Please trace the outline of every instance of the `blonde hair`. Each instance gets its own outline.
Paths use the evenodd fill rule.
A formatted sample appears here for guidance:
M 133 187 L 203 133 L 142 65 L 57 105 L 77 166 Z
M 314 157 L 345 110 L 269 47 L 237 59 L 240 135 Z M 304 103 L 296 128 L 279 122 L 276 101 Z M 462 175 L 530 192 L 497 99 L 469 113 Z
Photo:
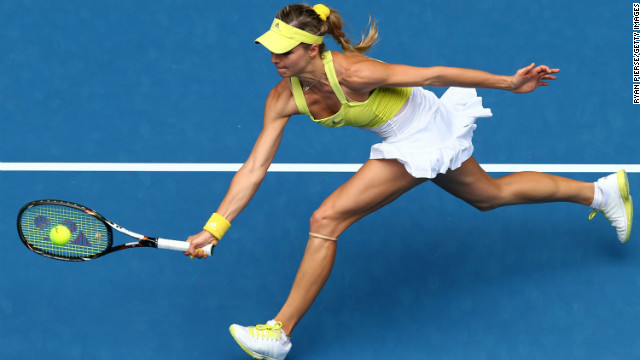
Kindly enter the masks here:
M 377 42 L 378 36 L 378 28 L 376 23 L 370 15 L 369 22 L 365 30 L 362 34 L 361 42 L 353 46 L 350 39 L 346 38 L 346 34 L 342 31 L 344 22 L 342 18 L 335 9 L 330 9 L 330 14 L 324 22 L 315 10 L 310 6 L 306 4 L 297 4 L 293 5 L 289 5 L 279 11 L 275 17 L 290 25 L 315 35 L 322 36 L 329 33 L 345 52 L 355 52 L 362 53 L 367 51 Z M 325 50 L 325 43 L 319 45 L 321 52 Z

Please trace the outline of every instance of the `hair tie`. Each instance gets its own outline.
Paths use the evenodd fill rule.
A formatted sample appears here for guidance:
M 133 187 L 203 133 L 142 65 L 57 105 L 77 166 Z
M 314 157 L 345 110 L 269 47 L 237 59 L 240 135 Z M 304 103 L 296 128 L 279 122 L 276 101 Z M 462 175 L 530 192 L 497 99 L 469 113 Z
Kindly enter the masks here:
M 322 4 L 317 4 L 313 6 L 313 10 L 318 14 L 322 21 L 326 21 L 331 12 L 330 8 Z

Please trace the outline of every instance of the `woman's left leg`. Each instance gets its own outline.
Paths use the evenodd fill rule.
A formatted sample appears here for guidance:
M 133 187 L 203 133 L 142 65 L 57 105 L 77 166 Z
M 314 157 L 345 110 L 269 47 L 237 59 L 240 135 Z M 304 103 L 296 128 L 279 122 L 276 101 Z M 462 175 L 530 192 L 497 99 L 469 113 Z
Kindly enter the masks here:
M 463 163 L 461 167 L 439 175 L 432 181 L 453 195 L 467 202 L 480 210 L 485 211 L 508 205 L 531 203 L 560 202 L 571 202 L 590 206 L 594 200 L 594 183 L 584 182 L 549 174 L 533 172 L 522 172 L 510 174 L 499 178 L 493 178 L 482 169 L 475 159 L 471 157 Z
M 563 177 L 548 174 L 533 172 L 525 172 L 515 173 L 495 179 L 488 175 L 479 165 L 472 156 L 463 163 L 460 168 L 439 175 L 432 181 L 455 196 L 464 200 L 479 209 L 485 211 L 508 205 L 530 203 L 559 202 L 571 202 L 591 206 L 595 209 L 590 218 L 598 211 L 602 212 L 616 229 L 618 240 L 623 243 L 629 240 L 632 227 L 633 215 L 633 206 L 626 172 L 622 170 L 600 179 L 594 183 L 578 181 Z

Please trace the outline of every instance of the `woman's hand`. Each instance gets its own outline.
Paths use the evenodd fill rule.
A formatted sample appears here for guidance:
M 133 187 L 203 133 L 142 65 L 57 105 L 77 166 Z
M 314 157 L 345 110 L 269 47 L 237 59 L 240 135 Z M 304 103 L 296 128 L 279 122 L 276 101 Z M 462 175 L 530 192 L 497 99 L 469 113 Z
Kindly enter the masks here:
M 212 234 L 204 230 L 197 234 L 188 237 L 186 241 L 190 243 L 190 246 L 188 251 L 184 253 L 187 256 L 201 258 L 206 258 L 207 256 L 202 249 L 205 246 L 212 243 L 214 247 L 217 246 L 218 240 Z
M 518 93 L 525 93 L 534 91 L 539 86 L 546 86 L 550 85 L 545 80 L 555 80 L 557 76 L 551 75 L 559 72 L 559 69 L 552 69 L 545 65 L 542 65 L 535 67 L 535 63 L 534 63 L 517 71 L 511 80 L 512 87 L 511 91 Z

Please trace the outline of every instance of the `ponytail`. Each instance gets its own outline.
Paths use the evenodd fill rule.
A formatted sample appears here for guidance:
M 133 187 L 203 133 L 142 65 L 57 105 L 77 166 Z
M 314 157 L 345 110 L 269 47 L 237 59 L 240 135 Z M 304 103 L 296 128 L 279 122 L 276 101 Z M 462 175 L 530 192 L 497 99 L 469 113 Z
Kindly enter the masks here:
M 345 52 L 352 52 L 363 53 L 370 49 L 377 41 L 378 37 L 378 26 L 371 16 L 369 16 L 369 21 L 367 26 L 362 34 L 360 42 L 353 46 L 350 39 L 346 38 L 346 34 L 342 30 L 344 21 L 337 11 L 332 9 L 330 14 L 327 18 L 326 22 L 328 26 L 327 33 L 330 34 Z
M 343 30 L 344 21 L 336 9 L 331 9 L 324 5 L 318 4 L 313 7 L 305 4 L 299 4 L 295 5 L 289 5 L 282 9 L 275 17 L 290 25 L 315 35 L 322 36 L 329 33 L 339 45 L 344 52 L 352 52 L 363 53 L 370 49 L 377 41 L 378 37 L 378 26 L 371 16 L 369 16 L 369 22 L 362 35 L 360 42 L 355 45 L 351 45 L 351 40 L 347 38 Z M 320 52 L 324 51 L 326 44 L 320 44 Z

